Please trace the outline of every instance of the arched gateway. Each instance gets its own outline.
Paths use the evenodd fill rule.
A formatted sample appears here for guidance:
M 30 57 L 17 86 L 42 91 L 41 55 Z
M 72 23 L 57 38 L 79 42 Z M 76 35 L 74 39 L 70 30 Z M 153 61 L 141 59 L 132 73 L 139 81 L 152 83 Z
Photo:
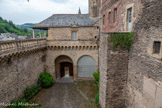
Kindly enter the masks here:
M 63 55 L 59 56 L 55 59 L 55 64 L 56 74 L 56 78 L 60 78 L 66 76 L 73 76 L 73 62 L 71 58 L 67 56 Z

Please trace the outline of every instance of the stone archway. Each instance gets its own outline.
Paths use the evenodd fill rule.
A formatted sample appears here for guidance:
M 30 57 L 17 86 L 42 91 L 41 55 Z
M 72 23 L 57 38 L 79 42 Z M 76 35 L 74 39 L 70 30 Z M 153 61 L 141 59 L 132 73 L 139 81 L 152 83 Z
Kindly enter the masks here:
M 59 56 L 55 59 L 55 69 L 56 77 L 57 79 L 65 76 L 73 76 L 73 62 L 71 58 L 67 56 L 63 55 Z

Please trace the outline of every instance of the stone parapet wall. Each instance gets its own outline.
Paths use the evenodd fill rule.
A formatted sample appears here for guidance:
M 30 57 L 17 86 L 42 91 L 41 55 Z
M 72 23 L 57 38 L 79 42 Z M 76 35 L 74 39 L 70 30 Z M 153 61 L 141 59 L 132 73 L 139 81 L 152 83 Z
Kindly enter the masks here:
M 28 40 L 14 41 L 10 41 L 0 42 L 0 62 L 4 62 L 10 58 L 13 57 L 19 57 L 25 55 L 27 55 L 41 51 L 46 49 L 46 39 L 31 39 L 33 40 Z
M 110 40 L 111 33 L 109 34 L 101 34 L 100 45 L 100 76 L 101 74 L 100 81 L 100 103 L 102 107 L 103 108 L 125 108 L 125 104 L 126 88 L 127 79 L 128 69 L 128 59 L 129 57 L 128 50 L 117 47 L 115 51 L 112 51 L 112 44 Z
M 30 50 L 44 48 L 46 47 L 46 39 L 32 39 L 30 40 L 23 40 L 17 41 L 13 40 L 15 41 L 10 41 L 0 42 L 0 56 L 1 58 L 7 55 L 11 55 L 15 53 L 28 51 Z

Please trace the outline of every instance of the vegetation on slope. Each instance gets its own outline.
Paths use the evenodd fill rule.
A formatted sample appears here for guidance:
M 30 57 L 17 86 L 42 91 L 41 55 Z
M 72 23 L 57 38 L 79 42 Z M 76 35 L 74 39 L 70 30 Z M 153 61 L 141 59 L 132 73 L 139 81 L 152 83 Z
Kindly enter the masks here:
M 24 23 L 26 24 L 18 25 L 16 26 L 20 29 L 26 29 L 30 32 L 32 33 L 32 31 L 33 31 L 31 27 L 35 25 L 36 24 L 30 23 Z M 37 29 L 35 29 L 35 35 L 38 36 L 39 36 L 39 30 Z M 42 37 L 44 35 L 44 31 L 42 29 L 41 34 L 42 32 Z
M 0 19 L 0 33 L 14 33 L 18 35 L 26 35 L 30 36 L 33 34 L 26 29 L 27 28 L 21 29 L 19 28 L 11 21 L 4 20 L 1 16 Z

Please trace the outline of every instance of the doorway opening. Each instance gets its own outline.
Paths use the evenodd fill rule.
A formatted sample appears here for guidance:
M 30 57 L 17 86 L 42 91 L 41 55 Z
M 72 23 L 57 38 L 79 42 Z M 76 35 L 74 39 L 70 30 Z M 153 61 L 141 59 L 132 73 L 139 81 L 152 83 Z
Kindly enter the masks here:
M 73 76 L 73 64 L 68 62 L 61 62 L 60 65 L 60 71 L 61 77 L 66 77 Z
M 55 59 L 55 70 L 56 78 L 59 79 L 63 77 L 73 77 L 73 62 L 71 58 L 67 56 L 63 55 L 59 56 Z

